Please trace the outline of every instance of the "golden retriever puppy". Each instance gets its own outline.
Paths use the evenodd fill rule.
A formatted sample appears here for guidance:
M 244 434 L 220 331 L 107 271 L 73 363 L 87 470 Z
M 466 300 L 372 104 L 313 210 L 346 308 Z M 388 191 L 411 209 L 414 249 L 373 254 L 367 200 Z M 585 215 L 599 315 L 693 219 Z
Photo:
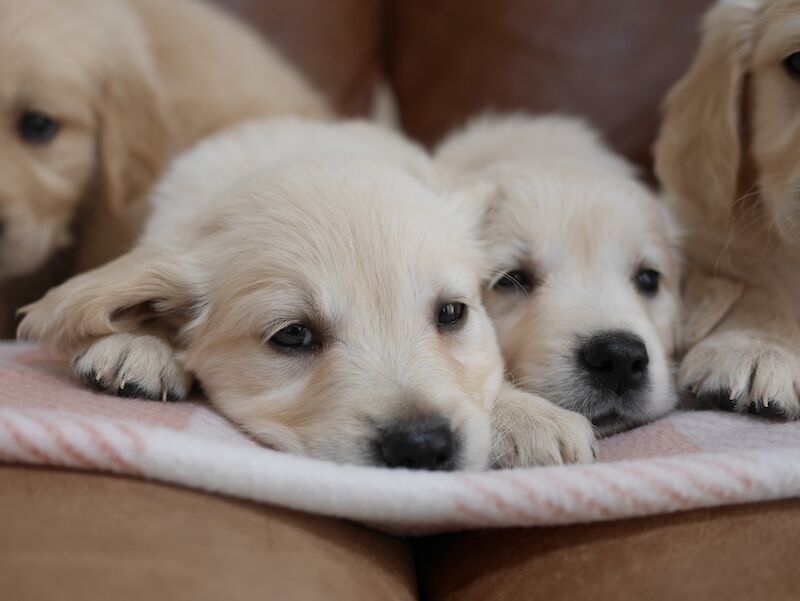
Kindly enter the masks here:
M 41 268 L 54 253 L 75 244 L 74 268 L 79 271 L 98 265 L 128 250 L 138 233 L 145 204 L 139 202 L 155 182 L 171 156 L 213 132 L 246 119 L 274 115 L 326 116 L 327 110 L 322 100 L 287 63 L 252 33 L 204 1 L 183 0 L 0 0 L 0 114 L 4 124 L 0 131 L 0 287 L 9 291 L 24 284 L 8 280 L 28 275 Z M 0 307 L 9 302 L 0 291 Z
M 680 384 L 704 402 L 726 410 L 796 418 L 800 416 L 800 169 L 800 21 L 800 0 L 730 0 L 717 3 L 705 17 L 703 41 L 690 69 L 669 94 L 656 151 L 657 173 L 686 233 L 686 247 L 691 265 L 705 277 L 689 282 L 687 310 L 691 314 L 715 305 L 715 315 L 690 341 L 678 375 Z M 709 278 L 726 278 L 723 293 L 709 283 Z
M 632 167 L 609 151 L 582 122 L 566 118 L 513 116 L 481 119 L 447 139 L 437 152 L 439 163 L 455 172 L 465 187 L 487 181 L 495 190 L 489 194 L 483 226 L 483 239 L 493 275 L 487 282 L 483 300 L 496 327 L 498 339 L 513 383 L 565 407 L 586 415 L 602 435 L 626 429 L 665 414 L 676 404 L 671 365 L 679 324 L 679 260 L 674 233 L 663 205 L 635 179 Z
M 207 141 L 177 160 L 155 192 L 156 207 L 143 237 L 133 251 L 98 269 L 72 279 L 29 308 L 20 328 L 21 336 L 51 343 L 75 354 L 74 369 L 78 377 L 111 394 L 166 399 L 184 397 L 195 376 L 214 405 L 258 439 L 282 450 L 348 463 L 441 470 L 485 468 L 490 462 L 504 466 L 590 460 L 594 435 L 586 419 L 504 384 L 502 361 L 491 323 L 480 301 L 481 260 L 475 239 L 480 213 L 469 196 L 445 198 L 438 190 L 432 163 L 423 151 L 388 132 L 360 122 L 327 125 L 288 120 L 248 124 Z M 492 445 L 491 426 L 493 413 L 501 433 Z

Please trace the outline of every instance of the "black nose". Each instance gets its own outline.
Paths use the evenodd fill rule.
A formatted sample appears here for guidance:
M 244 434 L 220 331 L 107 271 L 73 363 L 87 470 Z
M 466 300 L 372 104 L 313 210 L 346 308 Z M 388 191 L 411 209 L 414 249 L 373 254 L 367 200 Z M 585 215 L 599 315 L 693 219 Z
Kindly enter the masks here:
M 643 387 L 647 380 L 647 368 L 649 360 L 646 348 L 642 340 L 636 336 L 625 332 L 609 332 L 594 337 L 584 344 L 579 351 L 579 361 L 590 376 L 595 386 L 618 395 Z
M 389 467 L 401 467 L 411 469 L 436 470 L 442 471 L 455 469 L 455 440 L 451 429 L 447 420 L 430 418 L 395 422 L 383 429 L 377 442 L 377 453 L 379 461 Z

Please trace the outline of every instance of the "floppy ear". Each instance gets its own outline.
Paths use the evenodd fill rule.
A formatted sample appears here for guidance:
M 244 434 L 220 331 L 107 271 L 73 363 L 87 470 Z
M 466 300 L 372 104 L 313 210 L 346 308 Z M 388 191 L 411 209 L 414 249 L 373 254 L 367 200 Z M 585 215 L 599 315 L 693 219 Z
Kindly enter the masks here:
M 131 51 L 131 55 L 125 57 L 123 65 L 103 81 L 97 112 L 99 116 L 99 191 L 103 200 L 113 212 L 119 214 L 130 204 L 142 198 L 156 181 L 169 159 L 171 138 L 165 98 L 156 70 L 144 53 Z
M 480 239 L 484 222 L 489 212 L 501 193 L 501 189 L 499 183 L 488 181 L 479 181 L 458 189 L 450 193 L 448 200 L 454 208 L 465 220 L 469 227 L 474 239 Z
M 721 226 L 728 226 L 737 187 L 737 180 L 742 153 L 740 116 L 742 108 L 744 81 L 751 50 L 752 29 L 759 0 L 720 0 L 707 14 L 704 20 L 703 35 L 700 48 L 688 72 L 670 91 L 664 106 L 664 117 L 655 150 L 657 176 L 666 188 L 685 202 L 699 206 L 712 222 Z
M 684 351 L 689 349 L 708 335 L 724 318 L 732 307 L 742 295 L 743 287 L 741 283 L 724 278 L 706 275 L 696 270 L 692 270 L 686 275 L 683 288 L 683 301 L 685 309 L 685 320 L 681 347 Z
M 145 248 L 139 248 L 99 268 L 73 278 L 62 285 L 51 290 L 40 300 L 19 310 L 24 316 L 18 330 L 19 339 L 41 341 L 69 352 L 88 339 L 115 333 L 130 331 L 142 326 L 172 331 L 190 319 L 199 295 L 187 276 L 191 269 L 182 258 Z

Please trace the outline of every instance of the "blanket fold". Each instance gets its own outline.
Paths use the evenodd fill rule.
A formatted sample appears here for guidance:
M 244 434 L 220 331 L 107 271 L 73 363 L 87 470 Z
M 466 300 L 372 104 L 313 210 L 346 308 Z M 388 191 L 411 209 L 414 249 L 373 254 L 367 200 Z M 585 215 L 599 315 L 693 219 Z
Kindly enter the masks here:
M 151 479 L 316 513 L 350 519 L 404 533 L 417 534 L 486 527 L 548 525 L 616 519 L 704 507 L 779 499 L 800 495 L 800 422 L 788 423 L 713 412 L 677 412 L 657 422 L 601 441 L 598 462 L 592 465 L 536 468 L 481 473 L 439 473 L 346 466 L 290 455 L 263 448 L 201 402 L 166 403 L 109 397 L 82 389 L 68 377 L 62 360 L 37 347 L 0 343 L 0 461 L 104 471 Z

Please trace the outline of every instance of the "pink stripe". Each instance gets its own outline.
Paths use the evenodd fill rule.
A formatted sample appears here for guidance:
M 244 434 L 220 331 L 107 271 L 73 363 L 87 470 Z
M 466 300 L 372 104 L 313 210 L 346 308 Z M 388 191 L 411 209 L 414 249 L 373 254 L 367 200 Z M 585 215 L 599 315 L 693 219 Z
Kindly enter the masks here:
M 128 437 L 131 442 L 133 447 L 137 454 L 142 455 L 145 451 L 145 446 L 144 441 L 141 436 L 128 426 L 125 424 L 117 422 L 115 424 L 118 430 Z
M 482 496 L 492 504 L 500 512 L 526 522 L 535 519 L 541 519 L 541 516 L 524 510 L 509 504 L 501 496 L 467 476 L 461 476 L 459 479 L 470 488 Z
M 499 473 L 494 476 L 507 482 L 522 493 L 526 498 L 530 502 L 535 506 L 544 508 L 549 513 L 552 518 L 564 520 L 574 517 L 574 513 L 544 496 L 539 494 L 536 490 L 518 477 L 508 473 Z
M 22 431 L 18 430 L 12 421 L 3 416 L 0 416 L 6 430 L 11 436 L 15 443 L 29 455 L 39 462 L 49 464 L 59 464 L 60 462 L 50 456 L 36 446 L 32 441 L 25 437 Z
M 619 465 L 617 469 L 631 473 L 648 483 L 650 487 L 658 491 L 659 493 L 672 500 L 676 509 L 692 505 L 692 499 L 675 488 L 669 483 L 658 478 L 653 474 L 649 472 L 647 468 L 631 465 Z
M 735 494 L 709 482 L 703 480 L 699 478 L 692 473 L 689 466 L 679 466 L 658 462 L 658 468 L 663 470 L 670 471 L 685 479 L 693 485 L 695 489 L 717 501 L 725 501 L 736 500 Z M 693 505 L 695 502 L 689 502 Z
M 468 519 L 468 523 L 473 523 L 477 521 L 480 524 L 487 524 L 493 520 L 489 515 L 476 510 L 468 506 L 461 500 L 456 500 L 453 504 L 454 511 Z
M 724 462 L 720 462 L 711 458 L 700 456 L 693 458 L 694 461 L 704 463 L 727 473 L 732 478 L 737 480 L 744 485 L 745 489 L 750 492 L 757 488 L 756 482 L 748 475 L 744 472 L 729 464 Z M 736 461 L 740 461 L 738 457 Z
M 79 424 L 89 435 L 97 448 L 112 462 L 116 464 L 123 472 L 127 472 L 136 475 L 141 475 L 139 468 L 128 462 L 119 454 L 102 434 L 89 423 L 81 420 Z
M 547 475 L 549 479 L 554 481 L 575 501 L 583 505 L 583 507 L 593 511 L 595 515 L 599 515 L 605 518 L 616 517 L 618 513 L 612 509 L 601 504 L 592 498 L 579 488 L 573 485 L 571 481 L 554 471 L 550 471 Z
M 79 466 L 97 470 L 103 467 L 95 462 L 90 458 L 84 455 L 66 439 L 62 430 L 51 423 L 39 417 L 33 416 L 29 416 L 29 418 L 41 425 L 56 443 L 61 450 L 75 461 Z
M 640 498 L 637 491 L 625 488 L 619 485 L 606 475 L 598 472 L 592 469 L 588 469 L 583 472 L 583 476 L 594 480 L 604 486 L 617 495 L 617 498 L 629 502 L 637 513 L 646 513 L 652 510 L 652 504 L 645 499 Z

